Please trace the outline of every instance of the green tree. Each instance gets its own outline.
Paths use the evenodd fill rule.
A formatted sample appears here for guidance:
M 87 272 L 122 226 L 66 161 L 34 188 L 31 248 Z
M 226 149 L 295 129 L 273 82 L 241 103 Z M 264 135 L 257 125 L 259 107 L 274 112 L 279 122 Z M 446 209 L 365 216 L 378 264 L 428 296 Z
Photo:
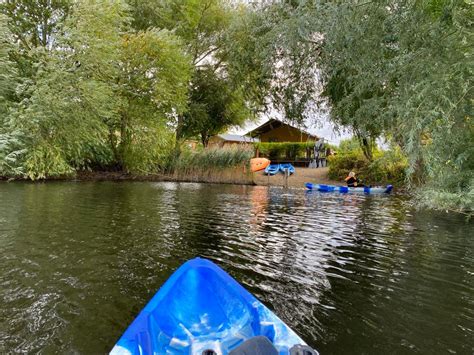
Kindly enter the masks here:
M 14 106 L 14 96 L 15 90 L 18 84 L 18 74 L 15 65 L 10 59 L 10 52 L 16 49 L 13 43 L 13 37 L 7 26 L 8 18 L 0 13 L 0 175 L 15 174 L 15 166 L 19 155 L 21 154 L 19 146 L 19 140 L 15 131 L 11 129 L 10 113 Z
M 185 105 L 189 70 L 188 60 L 175 36 L 165 31 L 150 30 L 142 33 L 128 33 L 128 7 L 119 0 L 105 2 L 83 1 L 77 2 L 55 41 L 56 45 L 46 55 L 40 56 L 41 60 L 30 97 L 24 98 L 16 111 L 11 114 L 10 132 L 19 132 L 20 146 L 15 148 L 21 158 L 17 162 L 17 172 L 34 179 L 74 173 L 77 169 L 113 166 L 129 171 L 137 170 L 148 171 L 156 167 L 152 160 L 157 157 L 156 148 L 160 138 L 160 132 L 167 136 L 165 123 L 168 117 L 180 113 Z
M 262 20 L 263 15 L 254 9 L 248 6 L 240 6 L 234 10 L 234 15 L 226 32 L 224 40 L 225 56 L 227 60 L 225 68 L 229 78 L 240 85 L 246 100 L 248 107 L 254 115 L 269 108 L 268 105 L 270 89 L 272 80 L 272 64 L 266 51 L 271 46 L 272 42 L 266 34 L 273 28 L 268 23 Z
M 133 17 L 132 26 L 138 30 L 145 30 L 151 28 L 160 28 L 167 29 L 174 32 L 183 42 L 194 66 L 205 65 L 210 58 L 217 59 L 223 47 L 225 31 L 229 24 L 232 14 L 232 9 L 228 0 L 172 0 L 168 1 L 152 0 L 130 0 L 131 9 Z
M 122 50 L 122 70 L 119 82 L 120 95 L 124 98 L 124 102 L 120 109 L 120 119 L 109 126 L 111 141 L 117 160 L 128 170 L 146 172 L 155 169 L 158 162 L 163 162 L 163 150 L 169 147 L 170 137 L 166 124 L 185 111 L 187 107 L 188 82 L 190 78 L 191 68 L 189 57 L 184 54 L 181 43 L 175 35 L 166 30 L 149 29 L 145 31 L 124 36 Z
M 232 23 L 228 44 L 229 67 L 245 85 L 245 92 L 252 95 L 254 102 L 262 106 L 265 111 L 276 109 L 283 113 L 286 119 L 298 125 L 313 115 L 316 104 L 315 96 L 321 89 L 316 79 L 318 72 L 316 68 L 307 64 L 319 53 L 319 43 L 303 32 L 306 28 L 301 24 L 306 24 L 314 14 L 307 11 L 311 2 L 274 1 L 254 4 L 240 10 L 239 15 Z M 257 104 L 256 110 L 261 109 Z
M 65 22 L 62 34 L 56 38 L 56 46 L 50 50 L 48 55 L 42 56 L 31 97 L 22 100 L 19 110 L 14 117 L 15 127 L 23 132 L 24 158 L 22 165 L 24 174 L 33 179 L 74 173 L 75 169 L 85 168 L 92 163 L 108 165 L 112 159 L 106 143 L 107 127 L 104 123 L 118 115 L 120 101 L 115 94 L 114 79 L 118 77 L 121 42 L 121 31 L 126 22 L 126 9 L 120 1 L 101 3 L 82 1 L 74 6 L 73 13 Z
M 249 115 L 245 118 L 250 118 L 255 109 L 261 103 L 262 91 L 256 90 L 251 76 L 255 77 L 256 69 L 242 58 L 244 54 L 249 58 L 254 52 L 237 52 L 237 48 L 245 46 L 244 42 L 248 40 L 242 33 L 241 19 L 249 14 L 240 6 L 235 6 L 228 0 L 175 0 L 167 1 L 145 0 L 130 1 L 133 15 L 132 25 L 139 30 L 155 27 L 171 30 L 181 39 L 190 58 L 193 72 L 189 84 L 190 94 L 188 98 L 189 112 L 176 115 L 176 135 L 178 144 L 181 139 L 199 134 L 206 145 L 210 135 L 221 131 L 231 125 L 242 123 L 244 111 Z M 208 93 L 218 92 L 219 88 L 223 90 L 218 97 L 211 98 Z M 202 94 L 197 94 L 198 88 L 205 90 Z M 230 116 L 223 118 L 223 114 Z M 241 97 L 245 94 L 245 100 Z
M 43 55 L 43 51 L 37 51 L 36 48 L 41 48 L 47 51 L 53 49 L 57 37 L 60 33 L 61 25 L 67 17 L 72 7 L 72 0 L 23 1 L 9 0 L 0 1 L 0 12 L 7 16 L 9 20 L 8 24 L 14 40 L 18 44 L 18 48 L 14 51 L 10 53 L 10 57 L 16 62 L 21 76 L 29 78 L 34 77 L 38 68 L 37 62 L 41 62 L 39 56 Z M 31 92 L 26 92 L 25 95 L 29 94 Z
M 67 16 L 72 5 L 72 0 L 25 1 L 4 0 L 0 5 L 0 12 L 11 18 L 10 30 L 15 37 L 25 49 L 31 49 L 35 47 L 52 47 L 56 35 L 59 30 L 60 24 Z
M 16 85 L 18 80 L 16 67 L 10 59 L 9 54 L 16 48 L 10 43 L 13 43 L 12 36 L 7 26 L 7 22 L 8 18 L 0 13 L 0 123 L 4 123 L 3 119 L 5 119 L 13 97 Z
M 184 135 L 189 136 L 200 136 L 203 145 L 207 147 L 210 137 L 217 134 L 221 133 L 230 127 L 244 123 L 251 114 L 246 106 L 243 93 L 239 88 L 234 88 L 228 79 L 219 77 L 211 67 L 197 71 L 193 80 L 193 85 L 190 95 L 190 106 L 185 115 L 183 131 Z

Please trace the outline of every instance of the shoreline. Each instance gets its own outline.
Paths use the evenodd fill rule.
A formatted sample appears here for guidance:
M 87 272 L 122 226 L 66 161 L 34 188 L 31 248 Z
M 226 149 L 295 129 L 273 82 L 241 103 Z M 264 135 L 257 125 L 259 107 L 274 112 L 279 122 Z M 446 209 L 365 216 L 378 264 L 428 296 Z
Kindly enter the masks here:
M 56 181 L 75 181 L 79 182 L 108 181 L 124 181 L 179 182 L 206 183 L 228 184 L 258 186 L 276 186 L 285 187 L 285 178 L 281 173 L 274 176 L 267 176 L 261 171 L 250 174 L 243 173 L 235 174 L 235 171 L 224 171 L 217 173 L 211 173 L 194 175 L 188 174 L 156 174 L 138 175 L 122 172 L 100 171 L 81 171 L 72 176 L 66 176 L 49 178 L 33 181 L 22 178 L 16 178 L 0 177 L 0 182 L 15 182 L 44 183 Z M 341 182 L 331 180 L 327 178 L 328 167 L 315 169 L 303 168 L 296 168 L 295 174 L 291 175 L 288 179 L 288 187 L 297 188 L 304 188 L 304 183 L 308 182 L 326 184 L 341 184 Z

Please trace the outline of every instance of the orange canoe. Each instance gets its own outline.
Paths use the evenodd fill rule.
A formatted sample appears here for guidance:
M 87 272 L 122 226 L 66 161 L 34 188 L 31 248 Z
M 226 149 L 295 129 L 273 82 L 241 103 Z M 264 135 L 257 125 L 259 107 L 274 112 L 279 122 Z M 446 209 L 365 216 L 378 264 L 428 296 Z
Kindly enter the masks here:
M 250 168 L 252 172 L 263 170 L 270 164 L 270 160 L 269 160 L 265 158 L 254 158 L 250 160 Z

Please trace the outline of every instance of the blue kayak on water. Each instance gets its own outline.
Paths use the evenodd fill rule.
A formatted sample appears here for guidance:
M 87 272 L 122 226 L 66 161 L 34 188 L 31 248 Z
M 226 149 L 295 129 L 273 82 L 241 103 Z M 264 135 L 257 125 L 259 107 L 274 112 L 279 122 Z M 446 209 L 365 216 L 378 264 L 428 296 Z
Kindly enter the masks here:
M 285 164 L 280 164 L 280 171 L 284 173 L 286 173 L 287 170 L 291 176 L 295 171 L 295 169 L 293 165 L 289 163 L 283 163 Z
M 267 166 L 264 171 L 266 175 L 273 175 L 277 174 L 280 170 L 280 164 L 271 164 Z
M 331 192 L 350 193 L 354 193 L 377 194 L 384 194 L 382 193 L 389 194 L 393 189 L 393 185 L 388 185 L 384 187 L 353 187 L 341 186 L 318 184 L 306 183 L 305 185 L 307 189 L 312 190 L 316 190 L 322 192 Z
M 317 354 L 317 352 L 308 347 L 301 338 L 265 306 L 222 269 L 209 260 L 196 258 L 187 262 L 174 272 L 135 319 L 112 349 L 111 354 L 188 354 L 219 355 L 228 354 L 232 355 L 257 354 Z

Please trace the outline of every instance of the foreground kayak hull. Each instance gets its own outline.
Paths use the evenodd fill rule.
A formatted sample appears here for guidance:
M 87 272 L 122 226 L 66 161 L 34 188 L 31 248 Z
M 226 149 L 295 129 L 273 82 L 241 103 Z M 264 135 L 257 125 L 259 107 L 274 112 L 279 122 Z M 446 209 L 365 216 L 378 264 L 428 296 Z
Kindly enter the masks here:
M 307 189 L 312 190 L 316 190 L 322 192 L 328 192 L 351 193 L 355 193 L 376 194 L 389 194 L 393 189 L 393 185 L 388 185 L 384 187 L 353 187 L 341 186 L 318 184 L 306 183 L 305 185 Z
M 217 354 L 227 354 L 245 341 L 257 336 L 263 336 L 269 339 L 279 354 L 288 354 L 290 348 L 297 344 L 305 344 L 301 338 L 266 307 L 223 270 L 208 260 L 197 258 L 185 263 L 169 278 L 124 333 L 112 350 L 110 354 L 201 354 L 207 350 L 212 350 Z

